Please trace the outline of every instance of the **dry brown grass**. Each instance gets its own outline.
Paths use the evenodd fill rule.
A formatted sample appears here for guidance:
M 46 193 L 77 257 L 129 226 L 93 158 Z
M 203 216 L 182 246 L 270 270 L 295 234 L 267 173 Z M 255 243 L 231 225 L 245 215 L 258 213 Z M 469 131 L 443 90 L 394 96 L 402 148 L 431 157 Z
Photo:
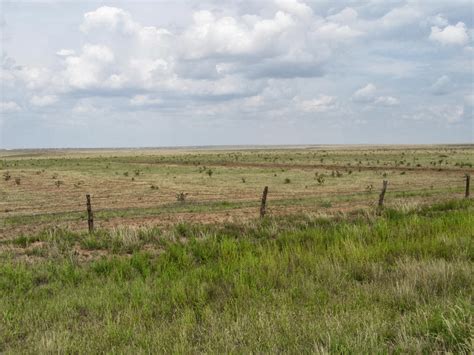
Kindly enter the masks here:
M 85 230 L 85 194 L 90 192 L 97 225 L 106 228 L 128 225 L 136 226 L 167 225 L 182 221 L 210 223 L 251 219 L 257 215 L 260 196 L 264 185 L 269 185 L 268 212 L 275 215 L 294 213 L 330 214 L 342 211 L 373 208 L 383 179 L 390 180 L 386 202 L 391 207 L 412 206 L 462 197 L 464 173 L 473 173 L 473 146 L 457 146 L 399 147 L 395 146 L 375 147 L 310 147 L 294 149 L 236 150 L 70 150 L 3 152 L 2 170 L 22 180 L 19 186 L 12 180 L 0 180 L 0 235 L 6 237 L 35 232 L 53 226 L 66 227 L 75 230 Z M 188 193 L 185 204 L 176 203 L 176 195 L 179 191 Z M 325 181 L 322 185 L 317 182 L 316 175 L 325 175 Z M 212 167 L 214 174 L 209 178 L 204 168 Z M 334 176 L 333 171 L 340 173 L 341 177 Z M 374 186 L 370 193 L 367 186 Z

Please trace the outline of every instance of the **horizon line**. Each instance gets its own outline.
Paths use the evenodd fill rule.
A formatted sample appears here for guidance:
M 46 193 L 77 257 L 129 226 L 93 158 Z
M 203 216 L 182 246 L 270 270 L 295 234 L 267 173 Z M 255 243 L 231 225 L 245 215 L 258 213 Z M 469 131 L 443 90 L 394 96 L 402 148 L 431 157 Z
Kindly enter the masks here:
M 176 149 L 206 149 L 231 148 L 250 149 L 255 148 L 259 149 L 272 148 L 282 148 L 291 147 L 295 148 L 316 147 L 358 146 L 370 146 L 374 147 L 395 146 L 421 146 L 474 146 L 474 142 L 463 142 L 459 143 L 338 143 L 316 144 L 228 144 L 191 145 L 161 146 L 139 146 L 95 147 L 44 147 L 22 148 L 0 148 L 0 151 L 21 151 L 44 150 L 130 150 L 149 149 L 153 150 Z

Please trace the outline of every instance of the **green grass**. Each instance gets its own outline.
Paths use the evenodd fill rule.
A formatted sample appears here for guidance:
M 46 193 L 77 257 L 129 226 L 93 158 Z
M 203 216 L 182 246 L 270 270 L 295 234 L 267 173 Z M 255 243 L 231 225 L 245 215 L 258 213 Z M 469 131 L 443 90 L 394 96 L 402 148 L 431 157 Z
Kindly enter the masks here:
M 473 273 L 474 204 L 470 201 L 452 201 L 410 211 L 385 210 L 380 217 L 369 214 L 356 214 L 328 219 L 299 216 L 251 222 L 244 224 L 204 225 L 179 224 L 171 231 L 156 229 L 125 229 L 98 232 L 92 235 L 61 230 L 48 231 L 32 236 L 21 236 L 9 242 L 11 246 L 29 251 L 33 257 L 27 261 L 6 251 L 0 255 L 0 352 L 26 353 L 63 352 L 85 353 L 108 352 L 144 353 L 149 352 L 256 352 L 431 353 L 438 352 L 471 353 L 474 334 L 472 315 Z M 104 256 L 85 261 L 76 254 L 78 248 L 92 252 L 103 251 Z

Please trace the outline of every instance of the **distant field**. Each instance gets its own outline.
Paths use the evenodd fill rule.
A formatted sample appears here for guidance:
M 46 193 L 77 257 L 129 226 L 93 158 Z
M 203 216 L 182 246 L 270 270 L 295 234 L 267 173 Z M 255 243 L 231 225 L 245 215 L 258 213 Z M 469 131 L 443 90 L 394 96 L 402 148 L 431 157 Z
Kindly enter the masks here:
M 186 149 L 3 151 L 1 160 L 0 209 L 0 353 L 156 353 L 280 353 L 472 353 L 473 335 L 474 200 L 464 198 L 466 174 L 473 174 L 474 145 L 455 146 L 315 147 L 252 149 Z M 91 193 L 96 229 L 92 234 L 87 231 L 85 195 Z M 269 187 L 267 217 L 259 219 L 259 204 L 264 185 Z M 383 210 L 376 207 L 383 179 L 389 182 Z
M 120 226 L 139 226 L 170 225 L 181 221 L 211 223 L 250 220 L 258 216 L 259 200 L 264 186 L 269 186 L 268 215 L 282 215 L 300 213 L 322 215 L 374 208 L 383 179 L 390 181 L 385 202 L 388 207 L 409 207 L 463 197 L 464 188 L 464 174 L 474 172 L 474 145 L 453 145 L 449 146 L 328 146 L 252 149 L 157 149 L 0 151 L 0 237 L 9 238 L 25 233 L 29 234 L 53 227 L 67 228 L 80 231 L 87 228 L 85 209 L 85 193 L 91 193 L 97 228 L 112 228 Z M 187 194 L 186 201 L 178 202 L 176 195 L 182 192 Z

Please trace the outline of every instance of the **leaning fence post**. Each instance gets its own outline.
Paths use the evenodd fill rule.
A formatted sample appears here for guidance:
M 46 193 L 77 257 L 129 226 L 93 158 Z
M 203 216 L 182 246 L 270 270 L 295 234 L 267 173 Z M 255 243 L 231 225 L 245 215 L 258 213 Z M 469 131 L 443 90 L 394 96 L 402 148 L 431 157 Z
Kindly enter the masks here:
M 465 176 L 466 180 L 465 193 L 465 198 L 469 198 L 470 194 L 470 174 L 466 174 Z
M 87 209 L 88 217 L 88 228 L 90 233 L 92 233 L 94 229 L 93 215 L 90 198 L 90 194 L 86 194 Z
M 262 197 L 261 202 L 260 212 L 260 216 L 262 219 L 265 215 L 266 211 L 266 203 L 268 191 L 268 186 L 265 186 L 264 188 Z
M 383 185 L 382 190 L 379 196 L 379 199 L 378 204 L 379 208 L 381 208 L 383 207 L 384 199 L 388 183 L 388 181 L 387 180 L 383 180 Z

